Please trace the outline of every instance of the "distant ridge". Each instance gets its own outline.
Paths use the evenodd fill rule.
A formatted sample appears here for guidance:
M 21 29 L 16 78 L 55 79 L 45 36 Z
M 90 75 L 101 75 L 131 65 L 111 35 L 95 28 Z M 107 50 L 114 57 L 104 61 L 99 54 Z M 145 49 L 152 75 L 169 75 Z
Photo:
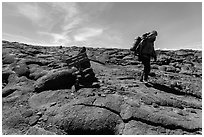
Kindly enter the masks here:
M 14 43 L 18 44 L 16 43 L 29 46 L 35 46 L 50 47 L 61 47 L 59 46 L 66 47 L 80 47 L 82 46 L 73 45 L 69 46 L 55 45 L 46 45 L 34 44 L 30 44 L 22 42 L 11 41 L 13 42 L 6 40 L 2 40 L 2 44 L 5 43 L 11 43 L 16 44 Z M 157 51 L 161 51 L 159 50 L 166 51 L 179 51 L 177 50 L 182 51 L 202 51 L 202 49 L 193 49 L 189 48 L 183 49 L 184 48 L 178 49 L 171 49 L 163 48 L 165 49 L 156 48 Z M 87 48 L 91 48 L 95 49 L 99 48 L 100 49 L 122 49 L 124 48 L 110 48 L 98 47 L 94 47 L 86 46 Z M 128 50 L 130 49 L 125 48 L 124 49 L 124 50 Z

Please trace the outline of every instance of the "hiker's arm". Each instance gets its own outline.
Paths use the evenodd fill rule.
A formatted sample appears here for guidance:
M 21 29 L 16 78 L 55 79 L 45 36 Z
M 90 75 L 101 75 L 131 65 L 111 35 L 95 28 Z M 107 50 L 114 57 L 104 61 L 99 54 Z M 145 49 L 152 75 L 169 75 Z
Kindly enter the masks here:
M 153 46 L 153 55 L 152 55 L 155 61 L 157 60 L 157 57 L 156 52 Z
M 137 41 L 133 41 L 132 46 L 130 49 L 130 51 L 134 51 L 135 49 L 135 42 Z

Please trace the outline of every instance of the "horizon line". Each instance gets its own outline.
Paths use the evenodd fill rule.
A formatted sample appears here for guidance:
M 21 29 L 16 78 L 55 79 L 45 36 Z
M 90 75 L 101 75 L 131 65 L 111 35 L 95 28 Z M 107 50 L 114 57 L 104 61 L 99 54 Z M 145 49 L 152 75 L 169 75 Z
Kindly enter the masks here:
M 97 46 L 99 47 L 95 46 L 89 46 L 91 45 L 87 46 L 81 46 L 73 44 L 69 46 L 66 46 L 62 44 L 61 45 L 59 44 L 39 44 L 31 42 L 27 42 L 11 41 L 3 39 L 2 39 L 2 42 L 5 41 L 12 43 L 16 42 L 21 44 L 25 44 L 33 46 L 37 46 L 48 47 L 61 47 L 59 46 L 66 47 L 75 47 L 73 46 L 77 47 L 81 47 L 94 48 L 98 48 L 113 49 L 126 49 L 126 50 L 129 48 L 124 48 L 112 47 L 106 48 L 108 47 L 103 47 Z M 166 50 L 170 51 L 181 50 L 195 50 L 202 51 L 202 49 L 185 48 L 172 49 L 164 48 L 163 49 L 159 48 L 155 48 L 155 50 Z

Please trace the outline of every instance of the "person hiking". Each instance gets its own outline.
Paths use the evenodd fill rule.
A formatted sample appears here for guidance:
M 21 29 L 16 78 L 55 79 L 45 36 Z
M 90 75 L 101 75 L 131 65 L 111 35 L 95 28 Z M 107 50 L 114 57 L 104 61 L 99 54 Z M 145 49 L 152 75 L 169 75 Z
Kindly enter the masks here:
M 151 57 L 153 57 L 156 62 L 157 56 L 156 58 L 156 53 L 154 47 L 154 41 L 156 40 L 156 36 L 158 35 L 157 31 L 154 30 L 154 31 L 147 33 L 143 34 L 138 45 L 135 44 L 131 50 L 132 52 L 134 49 L 135 54 L 138 54 L 138 60 L 141 61 L 144 66 L 143 72 L 142 72 L 140 80 L 142 83 L 144 79 L 144 82 L 148 82 L 148 76 L 150 72 L 151 67 L 150 64 Z

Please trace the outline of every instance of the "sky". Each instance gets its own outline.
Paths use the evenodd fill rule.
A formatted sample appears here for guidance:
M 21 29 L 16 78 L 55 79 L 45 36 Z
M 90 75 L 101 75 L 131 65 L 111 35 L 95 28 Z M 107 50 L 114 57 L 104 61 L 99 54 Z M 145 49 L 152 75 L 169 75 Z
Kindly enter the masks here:
M 140 36 L 144 33 L 154 30 L 158 32 L 157 40 L 155 42 L 155 49 L 184 49 L 188 48 L 195 49 L 202 49 L 202 2 L 123 2 L 26 2 L 2 2 L 2 39 L 5 40 L 21 42 L 29 44 L 50 46 L 54 45 L 71 46 L 75 45 L 81 47 L 81 46 L 111 48 L 122 48 L 129 49 L 132 45 L 135 37 Z

